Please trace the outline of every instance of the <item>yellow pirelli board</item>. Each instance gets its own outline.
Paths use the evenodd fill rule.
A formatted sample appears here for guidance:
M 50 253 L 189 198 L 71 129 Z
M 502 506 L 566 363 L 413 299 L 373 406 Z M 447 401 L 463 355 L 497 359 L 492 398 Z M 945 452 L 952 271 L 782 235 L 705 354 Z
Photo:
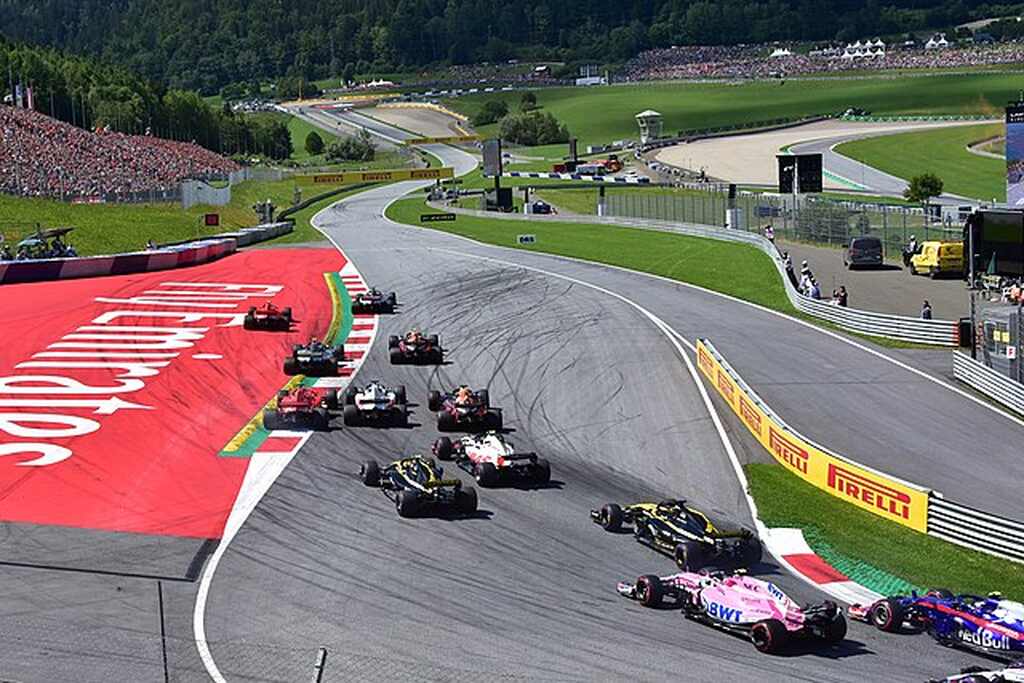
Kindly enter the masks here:
M 442 167 L 438 168 L 416 169 L 402 169 L 369 171 L 347 172 L 328 174 L 317 174 L 312 176 L 312 182 L 318 184 L 333 184 L 337 185 L 410 180 L 426 180 L 445 179 L 454 177 L 453 169 L 449 167 Z
M 404 144 L 409 145 L 444 144 L 455 144 L 475 142 L 481 139 L 478 135 L 464 135 L 462 136 L 438 137 L 426 137 L 405 139 Z
M 779 464 L 797 476 L 818 488 L 870 512 L 923 533 L 927 532 L 928 491 L 907 484 L 824 451 L 799 436 L 775 420 L 759 406 L 759 402 L 744 390 L 709 350 L 702 340 L 698 340 L 697 350 L 698 364 L 700 371 L 739 417 L 743 424 Z

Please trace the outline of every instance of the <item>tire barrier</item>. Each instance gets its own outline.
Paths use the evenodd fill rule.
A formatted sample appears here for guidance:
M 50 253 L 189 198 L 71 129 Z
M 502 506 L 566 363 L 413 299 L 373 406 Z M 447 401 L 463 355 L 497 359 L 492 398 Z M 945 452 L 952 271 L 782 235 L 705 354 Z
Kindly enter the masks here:
M 762 445 L 781 466 L 810 484 L 844 501 L 914 530 L 968 548 L 1024 564 L 1024 523 L 985 512 L 945 499 L 941 493 L 897 478 L 828 451 L 807 439 L 791 428 L 760 399 L 708 340 L 700 338 L 697 342 L 697 366 L 709 383 L 728 404 L 744 426 Z
M 990 398 L 1007 407 L 1019 414 L 1024 415 L 1024 384 L 1019 383 L 1001 374 L 962 352 L 954 352 L 953 357 L 953 369 L 955 378 Z

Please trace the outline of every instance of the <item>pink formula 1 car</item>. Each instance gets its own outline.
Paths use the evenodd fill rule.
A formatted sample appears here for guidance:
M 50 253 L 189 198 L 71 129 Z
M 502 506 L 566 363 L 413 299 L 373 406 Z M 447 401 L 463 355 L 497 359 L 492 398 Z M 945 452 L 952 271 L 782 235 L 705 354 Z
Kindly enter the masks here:
M 652 608 L 668 597 L 682 608 L 684 616 L 734 634 L 749 637 L 757 650 L 766 653 L 776 653 L 790 641 L 799 638 L 815 638 L 829 645 L 839 644 L 846 637 L 847 625 L 841 610 L 834 602 L 828 601 L 815 605 L 799 606 L 774 584 L 743 574 L 681 572 L 667 576 L 643 575 L 634 582 L 620 582 L 617 587 L 619 593 Z

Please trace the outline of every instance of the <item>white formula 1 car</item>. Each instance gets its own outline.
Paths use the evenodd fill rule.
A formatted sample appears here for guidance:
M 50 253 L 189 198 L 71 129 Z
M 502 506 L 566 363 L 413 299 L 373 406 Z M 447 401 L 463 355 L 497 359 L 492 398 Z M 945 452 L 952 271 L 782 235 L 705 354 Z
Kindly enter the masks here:
M 352 384 L 344 393 L 343 421 L 346 426 L 357 426 L 369 424 L 381 424 L 391 426 L 406 426 L 408 422 L 406 391 L 404 385 L 393 388 L 385 387 L 381 382 L 374 380 L 361 388 Z
M 514 447 L 500 432 L 491 431 L 484 433 L 467 436 L 454 440 L 443 436 L 435 442 L 433 449 L 434 455 L 441 460 L 454 460 L 458 466 L 473 475 L 479 485 L 483 487 L 489 487 L 515 480 L 524 481 L 539 485 L 547 484 L 550 480 L 550 463 L 533 452 L 517 452 Z
M 960 673 L 940 679 L 932 679 L 931 683 L 1024 683 L 1024 660 L 1019 660 L 1010 664 L 1005 669 L 987 670 L 979 666 L 971 666 L 963 668 Z

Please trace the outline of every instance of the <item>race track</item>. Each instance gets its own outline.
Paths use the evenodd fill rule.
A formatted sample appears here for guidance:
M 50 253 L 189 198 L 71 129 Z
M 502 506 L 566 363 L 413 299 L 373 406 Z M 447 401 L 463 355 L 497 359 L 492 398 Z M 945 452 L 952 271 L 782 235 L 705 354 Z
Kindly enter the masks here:
M 382 318 L 381 337 L 418 325 L 451 348 L 450 364 L 436 369 L 387 366 L 382 337 L 355 382 L 377 378 L 407 387 L 416 407 L 414 429 L 342 429 L 313 437 L 268 492 L 227 550 L 212 583 L 205 615 L 211 655 L 227 680 L 262 680 L 246 656 L 257 642 L 275 653 L 276 674 L 289 679 L 307 675 L 318 646 L 329 650 L 325 681 L 370 677 L 386 680 L 697 680 L 915 681 L 956 670 L 973 657 L 939 648 L 923 637 L 884 637 L 865 626 L 852 626 L 848 642 L 840 650 L 786 657 L 760 657 L 748 643 L 682 620 L 673 612 L 641 610 L 614 595 L 614 581 L 643 572 L 670 572 L 674 565 L 622 536 L 603 533 L 586 515 L 605 501 L 683 495 L 737 522 L 749 524 L 742 493 L 695 384 L 667 336 L 632 306 L 587 284 L 628 295 L 688 339 L 707 335 L 774 408 L 808 435 L 855 457 L 884 464 L 889 471 L 981 488 L 1010 486 L 999 466 L 1018 467 L 1008 441 L 1018 425 L 880 357 L 769 313 L 680 285 L 594 265 L 479 245 L 440 232 L 394 225 L 380 217 L 385 204 L 417 186 L 409 183 L 376 189 L 338 203 L 317 220 L 371 284 L 397 291 L 405 305 L 399 315 Z M 427 450 L 437 433 L 424 405 L 426 391 L 459 382 L 489 387 L 493 404 L 503 406 L 512 440 L 551 459 L 555 485 L 541 490 L 483 490 L 479 515 L 472 519 L 399 519 L 388 501 L 353 476 L 366 457 L 383 463 L 407 453 Z M 981 441 L 1000 462 L 957 467 L 957 446 Z M 776 573 L 773 579 L 801 600 L 822 599 L 790 576 Z M 440 146 L 432 152 L 464 171 L 466 155 Z M 733 436 L 740 455 L 762 457 L 741 437 Z M 935 428 L 909 435 L 906 423 L 923 422 Z

